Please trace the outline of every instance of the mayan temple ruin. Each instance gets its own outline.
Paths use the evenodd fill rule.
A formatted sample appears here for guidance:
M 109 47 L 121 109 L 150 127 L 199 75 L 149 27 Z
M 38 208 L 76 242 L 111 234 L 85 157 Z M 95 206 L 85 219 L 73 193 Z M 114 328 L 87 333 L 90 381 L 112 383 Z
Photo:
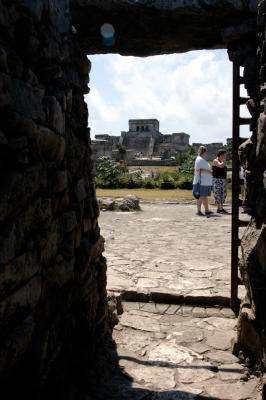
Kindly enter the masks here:
M 100 135 L 95 135 L 95 139 L 92 142 L 92 148 L 93 156 L 95 160 L 102 156 L 107 156 L 110 158 L 116 159 L 119 157 L 119 153 L 118 149 L 122 147 L 126 150 L 126 160 L 129 161 L 138 158 L 147 158 L 158 157 L 164 159 L 169 159 L 176 156 L 177 154 L 184 153 L 189 149 L 190 143 L 190 135 L 183 132 L 168 134 L 162 134 L 160 131 L 159 121 L 156 119 L 133 119 L 129 121 L 129 127 L 128 131 L 122 131 L 120 136 L 114 136 L 106 134 Z M 210 159 L 214 158 L 218 150 L 223 147 L 223 143 L 221 142 L 206 144 Z M 196 154 L 196 152 L 201 143 L 192 143 L 192 146 Z

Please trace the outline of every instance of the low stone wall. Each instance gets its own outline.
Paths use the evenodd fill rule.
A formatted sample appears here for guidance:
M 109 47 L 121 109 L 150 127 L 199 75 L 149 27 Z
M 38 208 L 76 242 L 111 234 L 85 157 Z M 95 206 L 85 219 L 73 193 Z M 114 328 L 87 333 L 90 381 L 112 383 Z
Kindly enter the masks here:
M 79 48 L 72 33 L 68 1 L 52 1 L 30 0 L 10 1 L 0 0 L 0 232 L 0 375 L 2 393 L 7 382 L 9 397 L 18 389 L 19 394 L 34 394 L 34 398 L 50 384 L 55 387 L 53 393 L 65 398 L 62 393 L 67 392 L 69 397 L 73 381 L 81 366 L 87 365 L 99 341 L 105 333 L 106 299 L 106 263 L 102 256 L 103 242 L 97 220 L 99 211 L 91 176 L 92 166 L 88 144 L 87 111 L 82 95 L 88 91 L 87 87 L 90 64 Z

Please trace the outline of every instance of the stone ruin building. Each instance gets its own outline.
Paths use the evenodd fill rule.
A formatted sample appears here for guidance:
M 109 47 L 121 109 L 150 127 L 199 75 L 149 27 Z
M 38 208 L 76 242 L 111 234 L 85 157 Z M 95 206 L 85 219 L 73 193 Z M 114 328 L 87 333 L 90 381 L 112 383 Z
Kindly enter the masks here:
M 240 308 L 238 332 L 238 346 L 260 364 L 262 373 L 266 366 L 266 236 L 265 232 L 266 212 L 266 55 L 265 29 L 266 1 L 210 0 L 165 1 L 95 0 L 0 0 L 0 237 L 0 318 L 1 322 L 0 361 L 1 394 L 8 393 L 7 397 L 85 399 L 81 389 L 85 372 L 92 373 L 93 363 L 102 347 L 102 342 L 110 333 L 106 291 L 106 260 L 102 255 L 104 243 L 98 224 L 99 211 L 92 176 L 91 146 L 88 142 L 88 111 L 83 97 L 88 91 L 90 64 L 86 55 L 112 52 L 124 55 L 145 56 L 203 49 L 227 48 L 230 61 L 244 67 L 244 82 L 248 95 L 247 105 L 251 114 L 250 139 L 241 148 L 247 171 L 247 199 L 252 219 L 241 242 L 242 257 L 240 261 L 241 275 L 246 288 L 246 299 Z M 101 26 L 107 21 L 115 27 L 115 33 L 110 43 L 100 36 Z
M 163 135 L 159 129 L 159 121 L 156 119 L 136 119 L 134 120 L 129 120 L 129 131 L 121 131 L 121 136 L 101 135 L 95 135 L 95 140 L 92 141 L 92 149 L 95 160 L 96 159 L 103 155 L 105 155 L 111 158 L 116 158 L 118 145 L 123 146 L 127 152 L 127 159 L 131 159 L 139 157 L 147 158 L 154 157 L 158 157 L 169 158 L 183 152 L 187 151 L 189 144 L 189 135 L 185 133 L 174 133 L 170 135 Z
M 97 160 L 99 157 L 104 156 L 115 159 L 119 158 L 119 153 L 118 149 L 121 145 L 126 151 L 126 156 L 127 162 L 137 158 L 144 158 L 159 157 L 165 159 L 169 159 L 178 154 L 186 152 L 189 148 L 190 135 L 183 132 L 168 134 L 162 134 L 159 129 L 159 121 L 156 119 L 136 119 L 134 120 L 129 120 L 129 131 L 121 131 L 121 136 L 114 136 L 106 134 L 95 135 L 95 140 L 92 140 L 92 152 L 94 160 Z M 216 157 L 217 151 L 224 147 L 223 142 L 219 142 L 204 144 L 208 150 L 208 156 L 210 160 Z M 192 147 L 196 154 L 201 143 L 192 143 Z

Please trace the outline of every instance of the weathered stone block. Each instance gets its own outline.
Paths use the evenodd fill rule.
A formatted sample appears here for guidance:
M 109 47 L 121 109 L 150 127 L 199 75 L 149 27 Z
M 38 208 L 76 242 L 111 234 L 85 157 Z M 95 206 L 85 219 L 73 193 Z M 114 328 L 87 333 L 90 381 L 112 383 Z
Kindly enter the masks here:
M 66 192 L 60 193 L 53 198 L 52 202 L 52 206 L 53 212 L 57 213 L 60 212 L 60 213 L 66 211 L 69 205 L 70 200 L 69 198 L 69 194 L 66 190 Z
M 63 77 L 63 71 L 61 67 L 57 65 L 53 65 L 51 66 L 43 67 L 39 72 L 39 76 L 41 81 L 47 84 L 57 79 L 59 79 Z
M 53 175 L 50 184 L 50 189 L 52 193 L 58 193 L 64 191 L 68 186 L 68 180 L 67 171 L 65 170 L 61 171 L 56 171 Z
M 258 331 L 256 329 L 256 324 L 254 321 L 254 316 L 251 309 L 246 307 L 242 307 L 239 318 L 238 325 L 238 343 L 234 347 L 234 354 L 237 356 L 242 347 L 249 354 L 251 354 L 259 360 L 261 358 L 262 346 Z
M 1 342 L 0 349 L 0 369 L 1 377 L 4 378 L 4 376 L 9 374 L 11 370 L 15 368 L 28 350 L 34 330 L 34 323 L 32 315 L 29 315 L 22 323 L 11 332 L 9 334 L 6 340 Z
M 90 230 L 92 226 L 91 219 L 87 218 L 83 220 L 83 228 L 85 233 L 89 231 Z
M 7 145 L 8 143 L 7 139 L 4 133 L 0 130 L 0 145 L 3 146 Z
M 263 176 L 263 184 L 265 191 L 266 189 L 266 171 L 264 171 Z
M 2 232 L 2 236 L 5 233 L 5 235 L 0 237 L 0 264 L 3 264 L 7 263 L 15 257 L 16 245 L 16 243 L 15 226 L 13 225 L 11 229 L 7 232 Z
M 0 319 L 5 320 L 16 314 L 22 314 L 29 313 L 37 304 L 40 298 L 41 294 L 41 277 L 36 277 L 31 279 L 28 283 L 0 302 Z
M 39 81 L 35 73 L 30 69 L 28 69 L 25 73 L 25 80 L 28 85 L 34 86 L 38 86 L 39 82 Z
M 8 113 L 4 122 L 4 126 L 7 132 L 13 135 L 17 135 L 18 133 L 25 136 L 29 138 L 36 138 L 39 132 L 37 126 L 33 120 L 25 117 L 15 112 L 12 112 Z
M 10 23 L 8 11 L 6 7 L 0 3 L 0 26 L 6 29 L 9 25 L 10 27 Z
M 68 113 L 69 111 L 69 114 L 72 110 L 73 96 L 72 90 L 68 90 L 66 98 L 66 109 Z
M 80 201 L 84 200 L 87 196 L 87 192 L 85 186 L 85 181 L 82 177 L 77 183 L 75 187 L 75 194 L 78 200 Z
M 73 233 L 74 237 L 74 244 L 75 248 L 78 248 L 80 246 L 82 238 L 82 231 L 81 226 L 78 226 Z
M 69 32 L 70 23 L 69 4 L 69 0 L 58 0 L 56 1 L 49 1 L 47 9 L 48 13 L 49 11 L 49 16 L 52 23 L 60 33 L 64 33 Z
M 58 252 L 58 248 L 61 242 L 63 237 L 59 222 L 58 221 L 54 221 L 51 225 L 49 230 L 46 235 L 46 242 L 41 255 L 41 263 L 46 266 L 55 258 Z
M 261 219 L 266 221 L 266 190 L 263 188 L 257 188 L 257 192 L 256 207 L 256 212 L 257 214 Z
M 44 98 L 44 103 L 46 112 L 47 120 L 51 129 L 63 136 L 65 135 L 65 116 L 59 103 L 56 99 L 55 97 L 51 96 Z
M 41 232 L 43 236 L 45 231 L 51 224 L 51 199 L 41 199 L 39 198 L 27 207 L 16 219 L 12 224 L 6 226 L 5 231 L 2 232 L 2 238 L 0 242 L 0 264 L 4 264 L 7 263 L 14 258 L 17 253 L 21 252 L 21 248 L 24 252 L 24 247 L 28 241 L 27 238 L 29 232 L 33 233 L 34 240 L 36 240 L 37 236 L 36 232 Z
M 28 144 L 28 141 L 26 137 L 24 136 L 20 136 L 19 138 L 15 138 L 10 140 L 9 142 L 9 146 L 12 150 L 19 151 L 20 151 L 26 148 Z
M 43 295 L 44 294 L 45 295 L 51 290 L 60 288 L 67 284 L 74 276 L 74 264 L 75 260 L 76 259 L 72 258 L 68 260 L 63 259 L 63 261 L 57 264 L 55 264 L 50 267 L 45 269 L 43 273 L 44 277 Z
M 44 89 L 37 87 L 33 87 L 19 80 L 12 80 L 10 89 L 10 93 L 12 98 L 12 105 L 14 109 L 26 117 L 31 118 L 35 120 L 44 120 L 44 115 L 43 111 L 42 102 L 44 95 Z
M 256 256 L 258 259 L 258 263 L 257 268 L 261 267 L 262 270 L 261 271 L 264 275 L 266 279 L 266 248 L 265 244 L 266 240 L 266 226 L 264 223 L 260 229 L 260 234 L 258 240 L 256 244 Z M 266 212 L 264 208 L 264 216 Z M 264 201 L 264 207 L 266 202 L 266 201 Z
M 62 161 L 64 157 L 65 153 L 65 150 L 66 146 L 64 138 L 61 137 L 49 129 L 44 127 L 39 127 L 40 133 L 37 138 L 37 145 L 39 149 L 47 160 L 52 161 Z
M 266 81 L 266 66 L 262 66 L 260 70 L 260 81 L 263 85 Z
M 0 47 L 0 70 L 1 70 L 6 73 L 8 73 L 8 69 L 7 58 L 6 52 L 3 47 Z
M 10 75 L 18 79 L 23 79 L 24 65 L 21 59 L 16 52 L 11 50 L 7 55 L 8 66 Z
M 0 266 L 0 292 L 2 296 L 6 295 L 8 293 L 32 278 L 36 274 L 40 271 L 40 266 L 38 262 L 37 252 L 28 252 L 14 259 L 11 263 L 5 264 Z
M 0 109 L 11 105 L 10 83 L 10 81 L 9 76 L 1 74 L 3 75 L 0 75 Z
M 265 137 L 266 129 L 266 117 L 264 113 L 261 113 L 258 122 L 258 128 L 257 139 L 256 154 L 259 159 L 266 160 L 266 135 Z
M 43 171 L 40 165 L 39 166 L 26 168 L 23 172 L 13 171 L 6 175 L 5 179 L 0 189 L 0 221 L 2 221 L 21 210 L 28 202 L 32 197 L 40 188 L 43 182 Z
M 76 227 L 77 223 L 76 213 L 73 211 L 65 213 L 64 213 L 62 218 L 63 224 L 63 228 L 65 232 L 70 232 Z
M 21 0 L 22 5 L 29 10 L 32 15 L 33 16 L 38 20 L 40 20 L 44 9 L 45 3 L 44 1 L 40 0 L 34 0 L 36 1 L 28 0 Z

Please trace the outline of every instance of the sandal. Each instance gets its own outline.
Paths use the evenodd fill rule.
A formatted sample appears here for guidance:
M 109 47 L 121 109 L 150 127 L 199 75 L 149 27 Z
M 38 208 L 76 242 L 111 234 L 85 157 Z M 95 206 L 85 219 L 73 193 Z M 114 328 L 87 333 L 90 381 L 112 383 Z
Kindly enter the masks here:
M 221 212 L 219 213 L 225 214 L 229 214 L 227 210 L 223 209 L 219 211 Z
M 215 213 L 211 211 L 207 211 L 206 210 L 205 215 L 210 215 Z
M 204 214 L 200 211 L 199 211 L 195 214 L 199 216 L 204 216 Z

